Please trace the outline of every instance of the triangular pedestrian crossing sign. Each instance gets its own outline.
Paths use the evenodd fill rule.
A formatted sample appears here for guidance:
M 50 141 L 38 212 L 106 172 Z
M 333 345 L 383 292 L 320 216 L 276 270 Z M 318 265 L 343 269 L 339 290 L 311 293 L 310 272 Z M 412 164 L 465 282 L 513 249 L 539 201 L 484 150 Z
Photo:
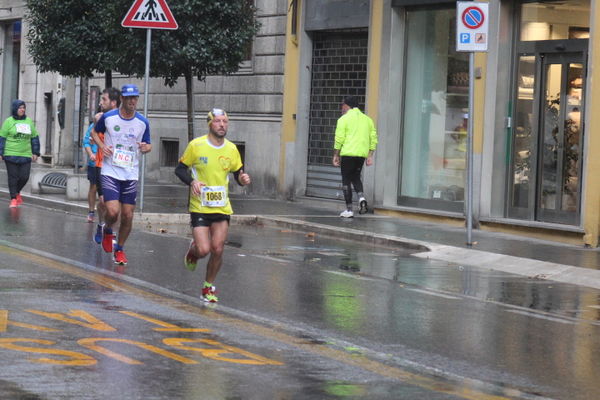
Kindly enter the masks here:
M 121 24 L 123 27 L 161 29 L 177 29 L 178 25 L 165 0 L 135 0 L 133 4 L 126 15 Z

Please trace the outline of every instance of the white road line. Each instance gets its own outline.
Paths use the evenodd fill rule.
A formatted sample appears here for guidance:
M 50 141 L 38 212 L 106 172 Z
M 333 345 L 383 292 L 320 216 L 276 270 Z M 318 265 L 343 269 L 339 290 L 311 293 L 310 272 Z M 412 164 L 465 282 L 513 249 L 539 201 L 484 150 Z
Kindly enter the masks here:
M 376 281 L 381 279 L 378 279 L 370 278 L 354 274 L 347 273 L 339 271 L 331 271 L 327 270 L 323 272 L 338 275 L 359 280 L 370 281 Z
M 516 310 L 506 310 L 506 312 L 509 312 L 517 314 L 524 315 L 530 317 L 542 319 L 555 322 L 566 324 L 573 324 L 577 323 L 575 321 L 571 321 L 559 318 L 552 317 L 541 314 L 531 312 Z
M 461 298 L 444 294 L 424 289 L 405 287 L 404 288 L 404 289 L 411 291 L 429 295 L 442 298 L 454 300 L 461 300 Z
M 259 258 L 277 262 L 284 263 L 290 263 L 291 261 L 283 259 L 270 256 L 262 255 L 251 255 L 258 258 Z

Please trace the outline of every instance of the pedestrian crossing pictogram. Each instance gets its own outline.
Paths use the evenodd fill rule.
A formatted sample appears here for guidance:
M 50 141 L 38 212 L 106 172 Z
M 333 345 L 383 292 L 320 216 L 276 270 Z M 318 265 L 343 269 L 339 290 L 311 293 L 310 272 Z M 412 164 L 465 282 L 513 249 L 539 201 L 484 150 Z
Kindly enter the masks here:
M 136 0 L 121 23 L 123 27 L 145 28 L 160 29 L 177 29 L 178 26 L 165 0 Z

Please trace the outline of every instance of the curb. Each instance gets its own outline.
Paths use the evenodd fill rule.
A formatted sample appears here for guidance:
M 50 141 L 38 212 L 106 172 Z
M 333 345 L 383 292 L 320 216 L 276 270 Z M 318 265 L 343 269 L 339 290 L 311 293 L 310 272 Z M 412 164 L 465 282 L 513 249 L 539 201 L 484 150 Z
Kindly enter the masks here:
M 426 242 L 399 237 L 369 232 L 348 228 L 338 227 L 312 222 L 308 222 L 284 217 L 262 216 L 256 216 L 256 223 L 271 227 L 283 228 L 306 231 L 322 234 L 335 238 L 358 241 L 374 245 L 403 247 L 402 248 L 424 252 L 430 251 L 432 245 Z
M 553 281 L 577 285 L 596 289 L 600 289 L 600 270 L 596 270 L 568 265 L 548 262 L 476 250 L 443 245 L 435 245 L 427 252 L 413 254 L 413 256 L 428 259 L 450 262 L 459 265 L 473 266 L 485 269 L 499 271 L 516 275 L 525 276 L 531 279 L 549 281 Z
M 370 243 L 375 245 L 396 246 L 419 251 L 411 254 L 416 257 L 452 263 L 458 265 L 470 266 L 483 269 L 499 271 L 538 280 L 553 281 L 600 289 L 600 270 L 596 270 L 568 265 L 548 262 L 453 246 L 436 244 L 404 238 L 367 232 L 346 228 L 340 228 L 312 222 L 307 222 L 286 218 L 258 216 L 257 223 L 261 223 L 266 226 L 312 231 L 333 237 Z
M 87 206 L 68 202 L 66 201 L 47 198 L 36 195 L 24 193 L 22 195 L 26 205 L 30 205 L 34 206 L 50 208 L 50 209 L 87 215 Z M 0 188 L 0 198 L 10 198 L 8 189 L 4 188 Z
M 257 225 L 320 234 L 339 239 L 357 241 L 364 243 L 381 246 L 398 247 L 412 251 L 413 256 L 465 266 L 470 266 L 490 270 L 494 270 L 539 280 L 561 282 L 600 290 L 600 270 L 555 263 L 453 246 L 438 244 L 394 236 L 334 226 L 284 217 L 234 214 L 231 219 L 232 225 Z M 145 224 L 161 224 L 185 226 L 189 225 L 189 213 L 144 213 L 135 212 L 134 225 L 139 228 Z M 25 200 L 31 201 L 30 205 L 85 215 L 87 211 L 87 206 L 33 195 L 24 195 Z M 0 193 L 8 194 L 6 188 L 0 188 Z

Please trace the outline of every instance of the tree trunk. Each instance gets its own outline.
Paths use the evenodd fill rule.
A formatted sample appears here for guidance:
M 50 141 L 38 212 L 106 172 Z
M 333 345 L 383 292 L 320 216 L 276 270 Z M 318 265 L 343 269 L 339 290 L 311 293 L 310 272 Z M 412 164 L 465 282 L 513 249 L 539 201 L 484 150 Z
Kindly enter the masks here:
M 189 142 L 194 139 L 194 96 L 193 89 L 194 77 L 190 69 L 185 75 L 186 88 L 187 110 L 188 139 Z
M 109 88 L 112 87 L 112 71 L 110 70 L 106 70 L 105 73 L 105 88 Z

